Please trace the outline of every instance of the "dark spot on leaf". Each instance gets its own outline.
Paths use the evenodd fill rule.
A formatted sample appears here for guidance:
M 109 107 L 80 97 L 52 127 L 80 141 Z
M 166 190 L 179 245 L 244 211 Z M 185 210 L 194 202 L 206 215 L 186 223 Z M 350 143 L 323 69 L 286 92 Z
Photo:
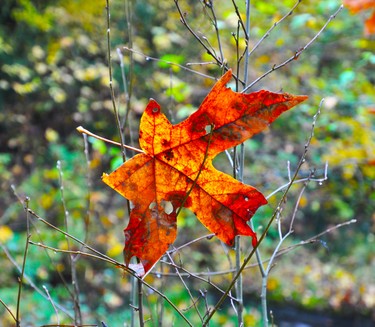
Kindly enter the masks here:
M 181 207 L 183 204 L 183 207 L 190 207 L 192 203 L 192 201 L 190 197 L 188 197 L 186 198 L 186 192 L 180 191 L 172 191 L 174 192 L 170 192 L 166 195 L 167 201 L 168 199 L 172 203 L 174 207 Z
M 172 150 L 168 150 L 170 151 L 165 152 L 164 158 L 168 161 L 174 158 L 174 154 Z
M 165 139 L 162 139 L 161 144 L 164 146 L 168 146 L 172 143 L 171 142 Z
M 204 132 L 206 135 L 206 125 L 211 126 L 211 120 L 208 114 L 206 113 L 204 113 L 199 116 L 195 117 L 194 123 L 192 124 L 191 131 L 193 133 L 200 133 Z

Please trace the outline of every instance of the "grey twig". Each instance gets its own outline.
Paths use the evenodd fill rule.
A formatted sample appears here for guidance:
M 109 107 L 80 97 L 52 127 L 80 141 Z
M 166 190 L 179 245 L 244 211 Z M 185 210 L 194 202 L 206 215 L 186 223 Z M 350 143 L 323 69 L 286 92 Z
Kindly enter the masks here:
M 248 53 L 249 56 L 252 56 L 251 55 L 259 46 L 270 34 L 274 28 L 284 21 L 287 17 L 291 16 L 296 8 L 302 1 L 303 0 L 298 0 L 298 2 L 294 5 L 290 11 L 279 20 L 272 25 L 272 26 L 263 36 L 254 46 Z
M 261 80 L 274 71 L 277 70 L 293 61 L 294 60 L 298 59 L 299 56 L 319 37 L 326 28 L 328 25 L 337 15 L 343 8 L 342 4 L 337 11 L 332 15 L 329 18 L 319 32 L 304 46 L 298 50 L 297 50 L 293 56 L 286 60 L 282 63 L 277 65 L 276 64 L 270 69 L 247 86 L 245 88 L 242 92 L 246 92 Z

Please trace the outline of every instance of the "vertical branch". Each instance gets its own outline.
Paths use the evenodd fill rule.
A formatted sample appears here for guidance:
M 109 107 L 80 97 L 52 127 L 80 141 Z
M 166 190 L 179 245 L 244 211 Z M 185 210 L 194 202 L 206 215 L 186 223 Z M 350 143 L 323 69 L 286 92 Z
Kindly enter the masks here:
M 130 144 L 133 144 L 133 140 L 130 126 L 131 126 L 130 118 L 129 114 L 130 110 L 130 99 L 131 95 L 127 90 L 131 88 L 126 85 L 128 84 L 125 72 L 124 61 L 122 52 L 120 48 L 116 49 L 119 59 L 121 72 L 123 87 L 124 96 L 126 100 L 126 105 L 125 116 L 123 122 L 121 123 L 121 127 L 122 131 L 125 131 L 127 125 L 129 128 L 129 132 Z M 133 53 L 131 51 L 130 53 L 131 59 L 132 61 L 132 57 Z M 124 143 L 126 143 L 126 138 L 124 133 Z M 134 65 L 133 64 L 131 60 L 130 66 Z
M 236 0 L 232 0 L 232 3 L 234 7 L 236 14 L 238 18 L 239 24 L 240 24 L 242 29 L 245 34 L 245 39 L 248 39 L 247 30 L 244 23 L 240 13 L 239 10 L 239 9 L 235 1 Z
M 245 54 L 244 73 L 244 84 L 246 87 L 248 78 L 249 60 L 249 51 L 248 53 L 250 38 L 250 12 L 251 0 L 246 0 L 246 12 L 245 39 L 246 43 Z
M 240 274 L 236 281 L 235 288 L 236 292 L 237 304 L 236 302 L 237 316 L 238 326 L 243 326 L 243 281 L 242 274 Z M 236 272 L 238 272 L 241 266 L 241 240 L 240 236 L 236 236 L 235 239 L 235 262 Z
M 36 294 L 37 293 L 43 298 L 48 301 L 50 301 L 49 299 L 41 289 L 37 287 L 37 286 L 29 276 L 25 273 L 24 272 L 23 279 L 28 282 L 28 286 L 35 290 Z M 4 253 L 7 258 L 19 273 L 21 273 L 22 269 L 18 264 L 15 259 L 10 253 L 8 249 L 0 242 L 0 246 Z M 69 310 L 64 307 L 58 303 L 55 302 L 54 305 L 68 317 L 71 319 L 74 319 Z M 15 320 L 16 322 L 15 315 L 11 312 L 10 308 L 6 307 L 7 310 Z M 0 302 L 4 305 L 6 304 L 0 299 Z M 30 240 L 29 243 L 33 243 Z M 69 288 L 68 291 L 69 293 Z
M 135 327 L 136 323 L 135 322 L 136 318 L 135 315 L 136 311 L 137 295 L 136 291 L 137 287 L 137 278 L 136 278 L 132 276 L 131 279 L 131 291 L 129 304 L 132 309 L 131 312 L 131 322 L 130 326 L 133 327 Z
M 194 299 L 194 298 L 188 286 L 185 282 L 179 271 L 177 266 L 175 264 L 173 259 L 171 255 L 167 252 L 167 255 L 170 261 L 175 268 L 175 271 L 177 275 L 181 281 L 187 291 L 192 303 L 192 305 L 197 313 L 201 321 L 203 322 L 203 319 L 198 307 L 197 303 L 198 301 Z
M 79 255 L 74 256 L 74 254 L 71 254 L 68 256 L 70 265 L 71 273 L 71 281 L 73 289 L 71 294 L 73 302 L 74 314 L 74 318 L 75 324 L 79 325 L 82 324 L 82 315 L 80 305 L 80 299 L 79 297 L 80 293 L 78 280 L 77 275 L 76 265 L 79 258 Z M 64 191 L 63 174 L 61 166 L 61 162 L 58 160 L 56 165 L 59 173 L 60 193 L 64 214 L 64 227 L 67 233 L 69 233 L 69 227 L 68 223 L 69 213 L 65 200 Z M 72 249 L 71 248 L 69 238 L 65 236 L 68 250 Z
M 120 120 L 118 114 L 117 115 L 116 122 L 118 122 L 118 127 L 122 144 L 124 143 L 124 138 L 123 131 L 128 123 L 129 128 L 130 129 L 129 118 L 130 109 L 133 86 L 132 79 L 133 81 L 133 70 L 134 66 L 133 59 L 133 52 L 128 53 L 130 57 L 129 76 L 129 85 L 127 85 L 127 81 L 125 77 L 125 70 L 123 65 L 122 54 L 120 57 L 120 63 L 124 87 L 124 91 L 126 99 L 126 110 L 123 124 L 120 127 Z M 130 302 L 130 307 L 134 307 L 138 299 L 138 304 L 137 306 L 138 310 L 139 326 L 144 327 L 143 310 L 143 294 L 142 281 L 132 276 L 132 284 Z M 132 5 L 130 0 L 126 0 L 125 5 L 125 13 L 128 27 L 129 47 L 133 48 L 132 25 Z M 131 310 L 131 327 L 135 326 L 135 310 Z M 129 217 L 130 215 L 130 203 L 127 199 L 127 206 Z M 131 144 L 132 142 L 132 133 L 129 129 L 130 139 Z M 126 162 L 125 150 L 123 153 L 123 161 Z M 109 57 L 110 59 L 110 42 L 108 45 Z M 108 9 L 108 30 L 109 28 L 109 7 Z M 114 97 L 113 88 L 111 92 L 113 100 Z M 111 64 L 109 61 L 109 69 L 111 69 Z M 141 261 L 137 258 L 138 265 Z M 122 51 L 118 51 L 119 56 Z
M 160 297 L 159 297 L 157 302 L 158 312 L 158 322 L 157 326 L 159 327 L 163 327 L 164 311 L 165 307 L 163 301 L 164 300 Z M 161 285 L 160 290 L 162 292 L 164 292 L 165 286 L 166 285 L 165 280 L 167 279 L 163 278 L 161 281 Z M 160 276 L 162 276 L 164 272 L 164 265 L 162 261 L 160 263 L 160 269 L 161 273 Z
M 43 289 L 44 289 L 47 295 L 47 297 L 51 304 L 55 312 L 56 317 L 57 325 L 60 325 L 60 320 L 59 313 L 54 303 L 53 299 L 52 299 L 48 290 L 46 286 L 44 285 L 43 284 Z
M 123 129 L 127 120 L 126 118 L 128 117 L 130 108 L 130 100 L 131 88 L 129 88 L 127 100 L 127 107 L 125 120 L 123 126 L 121 126 L 120 121 L 120 117 L 117 109 L 113 85 L 112 63 L 111 50 L 110 27 L 110 9 L 109 0 L 106 0 L 107 20 L 107 46 L 108 60 L 109 82 L 112 104 L 114 112 L 116 124 L 118 131 L 121 145 L 122 157 L 124 163 L 126 160 L 126 155 L 124 147 L 124 138 Z M 137 295 L 136 294 L 136 289 L 138 289 L 138 306 L 139 324 L 141 327 L 144 326 L 143 315 L 143 300 L 142 281 L 138 279 L 136 281 L 133 277 L 132 284 L 131 307 L 135 304 Z M 126 11 L 128 19 L 131 16 L 131 6 L 130 1 L 127 1 Z M 132 312 L 131 325 L 134 326 L 135 320 L 134 310 Z M 130 215 L 130 204 L 127 199 L 127 206 L 129 217 Z M 123 76 L 124 87 L 126 87 L 126 80 Z M 131 22 L 128 20 L 128 25 L 131 29 Z M 130 36 L 130 42 L 132 40 Z
M 140 327 L 144 327 L 144 322 L 143 303 L 143 284 L 141 279 L 137 279 L 138 300 L 138 309 L 139 321 L 139 325 Z M 139 259 L 137 259 L 138 261 L 138 263 L 140 263 Z
M 212 16 L 211 20 L 214 26 L 216 34 L 216 38 L 217 38 L 220 55 L 220 59 L 223 64 L 225 62 L 224 57 L 221 41 L 217 20 L 216 14 L 214 8 L 214 2 L 212 1 L 208 1 L 204 3 L 206 7 L 209 7 L 211 12 Z
M 240 271 L 242 263 L 241 254 L 241 240 L 240 236 L 236 236 L 235 241 L 236 272 L 238 276 L 235 285 L 237 301 L 237 320 L 240 327 L 244 325 L 243 318 L 243 281 L 242 274 Z M 246 0 L 246 11 L 245 34 L 246 49 L 245 51 L 244 74 L 244 86 L 246 87 L 249 65 L 248 47 L 249 43 L 250 31 L 250 8 L 251 4 L 250 0 Z M 244 171 L 245 153 L 244 142 L 240 146 L 239 160 L 238 175 L 238 180 L 243 183 Z M 239 58 L 237 54 L 238 65 L 239 67 Z M 238 51 L 238 42 L 237 44 L 237 53 Z
M 16 326 L 19 327 L 21 326 L 20 311 L 21 297 L 22 289 L 24 278 L 26 262 L 27 255 L 28 251 L 29 241 L 31 237 L 30 231 L 29 218 L 29 211 L 28 213 L 29 203 L 30 200 L 27 196 L 24 202 L 24 207 L 26 211 L 26 215 L 27 233 L 25 246 L 23 260 L 20 277 L 18 279 L 18 283 L 19 283 L 17 300 L 16 311 Z
M 124 139 L 122 131 L 120 124 L 120 119 L 116 104 L 114 90 L 113 85 L 112 62 L 111 50 L 110 27 L 110 9 L 109 0 L 106 0 L 107 22 L 107 49 L 108 63 L 109 81 L 109 85 L 112 103 L 114 114 L 115 116 L 116 126 L 118 130 L 121 145 L 121 149 L 124 163 L 126 160 L 126 156 L 125 151 L 123 146 L 124 144 Z
M 131 102 L 133 91 L 133 79 L 134 65 L 133 52 L 131 51 L 129 53 L 129 71 L 128 75 L 129 75 L 128 79 L 123 78 L 124 90 L 127 94 L 126 99 L 126 108 L 124 120 L 122 126 L 122 130 L 125 130 L 126 124 L 129 128 L 130 144 L 133 144 L 132 135 L 130 120 L 130 116 L 129 116 L 131 108 Z M 132 11 L 132 0 L 126 0 L 125 7 L 125 11 L 128 29 L 128 46 L 131 50 L 133 48 L 133 29 L 132 18 L 133 20 Z M 125 77 L 125 71 L 123 66 L 123 62 L 121 62 L 121 67 L 123 76 Z
M 87 135 L 83 134 L 84 144 L 84 152 L 86 160 L 87 170 L 86 181 L 87 179 L 87 189 L 88 187 L 87 194 L 86 211 L 84 223 L 85 225 L 85 235 L 84 242 L 86 243 L 88 239 L 91 211 L 91 193 L 92 185 L 90 169 L 90 165 L 89 146 L 88 142 Z

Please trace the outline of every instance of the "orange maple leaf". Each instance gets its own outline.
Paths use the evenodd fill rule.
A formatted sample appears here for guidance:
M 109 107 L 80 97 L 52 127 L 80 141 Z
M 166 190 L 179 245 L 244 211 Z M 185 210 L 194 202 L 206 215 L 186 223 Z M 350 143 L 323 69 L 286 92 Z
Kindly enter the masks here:
M 131 211 L 129 224 L 124 231 L 125 237 L 124 259 L 127 266 L 133 256 L 139 257 L 147 273 L 175 240 L 177 233 L 177 212 L 181 206 L 191 209 L 200 221 L 221 240 L 227 244 L 232 246 L 236 235 L 252 236 L 254 246 L 256 242 L 256 235 L 247 223 L 259 207 L 267 203 L 263 195 L 254 187 L 241 183 L 230 176 L 215 169 L 212 164 L 213 158 L 219 153 L 242 142 L 263 130 L 283 112 L 305 100 L 308 96 L 297 96 L 273 93 L 264 90 L 249 94 L 236 93 L 226 86 L 232 75 L 229 70 L 215 85 L 202 103 L 199 109 L 184 121 L 176 125 L 172 125 L 161 111 L 159 104 L 154 100 L 150 100 L 141 118 L 139 143 L 144 152 L 133 157 L 109 175 L 103 174 L 103 181 L 122 195 L 130 200 L 133 207 Z

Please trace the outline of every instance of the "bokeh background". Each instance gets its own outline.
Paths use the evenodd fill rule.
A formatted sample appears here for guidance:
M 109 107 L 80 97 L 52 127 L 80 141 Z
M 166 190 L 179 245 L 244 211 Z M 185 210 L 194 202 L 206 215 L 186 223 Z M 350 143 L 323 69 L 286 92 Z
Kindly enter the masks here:
M 320 179 L 328 162 L 328 179 L 322 183 L 310 182 L 299 203 L 293 234 L 284 243 L 284 247 L 291 246 L 338 225 L 356 219 L 356 223 L 345 225 L 321 236 L 317 242 L 297 248 L 278 258 L 268 281 L 268 299 L 276 324 L 289 315 L 311 327 L 341 321 L 340 326 L 370 326 L 375 306 L 375 181 L 375 36 L 363 28 L 375 7 L 352 13 L 345 7 L 307 50 L 292 62 L 269 75 L 253 86 L 252 91 L 263 89 L 309 95 L 309 100 L 285 114 L 263 133 L 246 142 L 246 152 L 244 180 L 268 195 L 288 182 L 288 161 L 293 174 L 311 131 L 311 126 L 320 102 L 324 98 L 307 159 L 298 177 L 306 178 L 312 169 Z M 0 16 L 0 246 L 0 298 L 15 312 L 17 301 L 19 268 L 25 255 L 27 216 L 19 199 L 30 198 L 29 207 L 46 220 L 70 233 L 103 253 L 122 261 L 123 231 L 128 221 L 126 201 L 100 181 L 101 173 L 114 170 L 122 161 L 120 149 L 90 137 L 85 141 L 75 128 L 80 125 L 95 133 L 110 139 L 119 140 L 109 86 L 106 1 L 62 0 L 2 0 Z M 172 122 L 180 121 L 196 110 L 215 81 L 169 63 L 175 63 L 215 78 L 220 77 L 222 70 L 180 22 L 180 16 L 173 1 L 111 1 L 111 47 L 115 100 L 124 128 L 126 143 L 138 147 L 138 122 L 149 98 L 157 99 Z M 21 314 L 24 323 L 33 326 L 56 323 L 73 323 L 70 257 L 31 244 L 27 254 L 24 287 L 21 300 Z M 109 326 L 130 325 L 130 278 L 106 263 L 81 256 L 76 265 L 84 323 L 94 324 L 104 320 Z M 291 57 L 315 36 L 341 3 L 335 0 L 301 2 L 290 16 L 275 28 L 252 54 L 249 61 L 249 81 L 254 80 L 274 66 Z M 213 239 L 198 242 L 181 251 L 178 258 L 190 272 L 223 272 L 209 278 L 225 289 L 232 275 L 226 272 L 233 261 L 233 252 Z M 251 7 L 250 47 L 254 46 L 272 25 L 290 11 L 296 1 L 253 1 Z M 222 49 L 228 67 L 236 69 L 236 41 L 238 19 L 231 1 L 214 2 Z M 167 264 L 158 264 L 147 278 L 173 300 L 196 325 L 200 321 L 191 305 L 190 297 L 179 278 L 156 273 L 175 273 Z M 180 7 L 191 27 L 219 53 L 219 43 L 210 18 L 209 1 L 180 1 Z M 244 281 L 246 326 L 260 325 L 260 275 L 257 267 L 245 270 Z M 67 249 L 67 240 L 62 234 L 31 218 L 31 240 L 59 249 Z M 179 218 L 179 245 L 208 233 L 190 212 L 184 210 Z M 207 303 L 212 306 L 220 295 L 207 284 L 192 278 L 188 280 L 189 289 L 204 308 L 203 291 L 207 289 Z M 255 216 L 254 221 L 258 234 L 267 223 L 281 196 L 279 191 Z M 145 309 L 149 325 L 156 326 L 160 300 L 156 294 L 146 290 Z M 213 320 L 215 326 L 233 326 L 237 318 L 229 301 Z M 302 185 L 297 183 L 290 192 L 282 217 L 286 229 Z M 263 258 L 269 258 L 278 242 L 278 231 L 273 227 L 261 247 Z M 231 175 L 232 169 L 225 155 L 219 155 L 214 165 Z M 0 325 L 7 326 L 13 321 L 5 308 L 0 306 Z M 165 308 L 165 322 L 179 321 L 172 309 Z M 236 4 L 245 19 L 243 2 Z M 245 44 L 240 34 L 239 49 L 243 51 Z M 244 251 L 250 247 L 249 240 L 243 240 Z M 54 301 L 47 299 L 46 288 Z M 80 246 L 71 242 L 74 250 Z

